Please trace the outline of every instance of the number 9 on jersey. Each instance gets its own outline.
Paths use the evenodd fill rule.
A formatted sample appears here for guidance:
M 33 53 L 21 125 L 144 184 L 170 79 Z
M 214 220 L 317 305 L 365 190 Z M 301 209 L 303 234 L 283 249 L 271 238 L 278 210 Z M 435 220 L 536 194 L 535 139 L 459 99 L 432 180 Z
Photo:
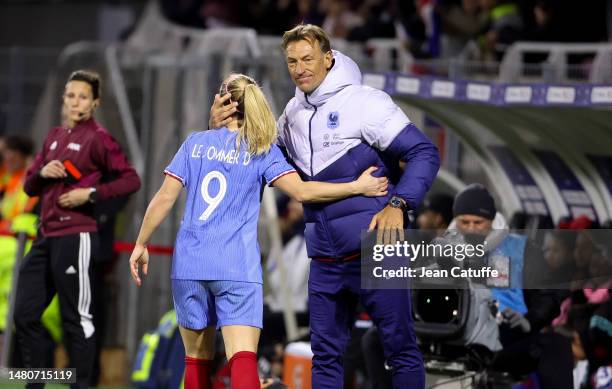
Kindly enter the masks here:
M 199 218 L 199 220 L 206 221 L 210 217 L 213 212 L 218 206 L 224 197 L 226 193 L 227 187 L 227 181 L 225 177 L 221 172 L 217 171 L 210 171 L 204 178 L 201 185 L 201 194 L 205 202 L 208 206 Z M 213 179 L 217 179 L 219 182 L 219 190 L 217 194 L 213 197 L 209 194 L 209 188 L 210 184 Z

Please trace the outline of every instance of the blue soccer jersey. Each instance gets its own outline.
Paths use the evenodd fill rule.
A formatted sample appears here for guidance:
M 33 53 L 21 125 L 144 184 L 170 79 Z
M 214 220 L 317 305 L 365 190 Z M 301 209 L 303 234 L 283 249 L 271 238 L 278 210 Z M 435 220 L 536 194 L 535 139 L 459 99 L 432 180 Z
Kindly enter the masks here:
M 258 156 L 249 155 L 245 144 L 236 150 L 236 133 L 223 128 L 193 133 L 184 142 L 164 172 L 179 180 L 187 190 L 185 211 L 175 244 L 172 271 L 172 279 L 205 280 L 230 280 L 262 283 L 259 246 L 257 239 L 257 222 L 259 214 L 261 190 L 264 183 L 270 184 L 283 175 L 294 171 L 276 145 L 272 145 L 268 153 Z

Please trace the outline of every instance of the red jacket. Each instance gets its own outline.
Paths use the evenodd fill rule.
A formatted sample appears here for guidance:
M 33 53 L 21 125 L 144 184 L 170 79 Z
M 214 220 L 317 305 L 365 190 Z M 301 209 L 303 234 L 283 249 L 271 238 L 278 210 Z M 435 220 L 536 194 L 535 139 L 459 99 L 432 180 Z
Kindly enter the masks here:
M 77 124 L 73 129 L 58 127 L 51 129 L 43 143 L 42 149 L 37 155 L 32 165 L 28 170 L 23 190 L 30 196 L 40 196 L 42 205 L 41 218 L 41 229 L 44 236 L 60 236 L 77 233 L 98 231 L 94 216 L 94 204 L 88 203 L 75 208 L 63 208 L 58 205 L 59 198 L 62 194 L 76 188 L 96 187 L 98 200 L 127 195 L 140 189 L 140 179 L 122 151 L 119 145 L 110 134 L 92 118 L 85 122 Z M 44 179 L 38 173 L 51 160 L 70 160 L 82 174 L 80 181 L 69 183 L 62 179 Z M 101 183 L 103 177 L 111 177 L 111 181 Z

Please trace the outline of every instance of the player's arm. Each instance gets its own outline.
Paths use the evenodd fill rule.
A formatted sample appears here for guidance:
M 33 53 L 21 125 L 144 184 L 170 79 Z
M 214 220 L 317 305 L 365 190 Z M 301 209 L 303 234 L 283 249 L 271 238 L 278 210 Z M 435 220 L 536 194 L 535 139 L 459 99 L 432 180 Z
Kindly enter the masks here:
M 311 181 L 305 182 L 300 178 L 298 174 L 287 174 L 280 177 L 271 184 L 280 189 L 294 199 L 300 202 L 324 202 L 336 200 L 357 195 L 362 195 L 371 197 L 378 196 L 383 196 L 387 194 L 388 181 L 386 177 L 375 177 L 371 175 L 378 167 L 370 167 L 362 173 L 360 177 L 354 181 L 346 183 L 328 183 L 316 181 Z
M 148 270 L 148 252 L 145 246 L 149 241 L 152 234 L 167 215 L 178 197 L 183 187 L 182 182 L 173 177 L 166 175 L 163 184 L 159 190 L 148 205 L 134 249 L 130 258 L 130 264 L 131 274 L 138 286 L 142 285 L 139 273 L 139 266 L 142 265 L 144 275 L 146 275 Z
M 161 187 L 152 199 L 147 208 L 136 244 L 146 245 L 154 231 L 165 218 L 180 194 L 183 187 L 181 182 L 175 178 L 168 175 L 166 175 Z

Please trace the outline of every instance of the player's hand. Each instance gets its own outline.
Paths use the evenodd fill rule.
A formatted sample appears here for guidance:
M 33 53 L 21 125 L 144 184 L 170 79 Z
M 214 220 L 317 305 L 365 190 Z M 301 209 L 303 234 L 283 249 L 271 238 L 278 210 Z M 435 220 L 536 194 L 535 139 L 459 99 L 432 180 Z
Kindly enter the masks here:
M 387 205 L 383 210 L 374 215 L 367 231 L 372 231 L 377 228 L 377 244 L 394 244 L 397 240 L 398 237 L 400 241 L 404 241 L 404 232 L 403 227 L 404 215 L 401 209 Z
M 59 205 L 64 208 L 74 208 L 79 206 L 89 201 L 89 198 L 91 190 L 90 188 L 77 188 L 63 194 L 59 197 L 58 202 Z
M 387 194 L 388 181 L 387 177 L 375 177 L 371 174 L 378 169 L 378 167 L 372 166 L 365 170 L 355 182 L 357 186 L 358 193 L 369 197 L 382 196 L 388 195 Z
M 209 119 L 209 128 L 220 128 L 228 124 L 232 120 L 232 116 L 237 110 L 237 102 L 232 102 L 226 105 L 225 103 L 230 99 L 231 95 L 232 94 L 228 93 L 223 96 L 216 94 L 212 105 L 210 110 Z
M 142 271 L 146 277 L 148 270 L 149 255 L 146 246 L 137 243 L 134 248 L 129 260 L 130 269 L 132 277 L 137 285 L 141 287 L 142 281 L 139 274 L 139 268 L 142 264 Z
M 66 169 L 62 163 L 58 160 L 52 160 L 43 167 L 40 171 L 40 176 L 48 179 L 63 178 L 67 177 Z

